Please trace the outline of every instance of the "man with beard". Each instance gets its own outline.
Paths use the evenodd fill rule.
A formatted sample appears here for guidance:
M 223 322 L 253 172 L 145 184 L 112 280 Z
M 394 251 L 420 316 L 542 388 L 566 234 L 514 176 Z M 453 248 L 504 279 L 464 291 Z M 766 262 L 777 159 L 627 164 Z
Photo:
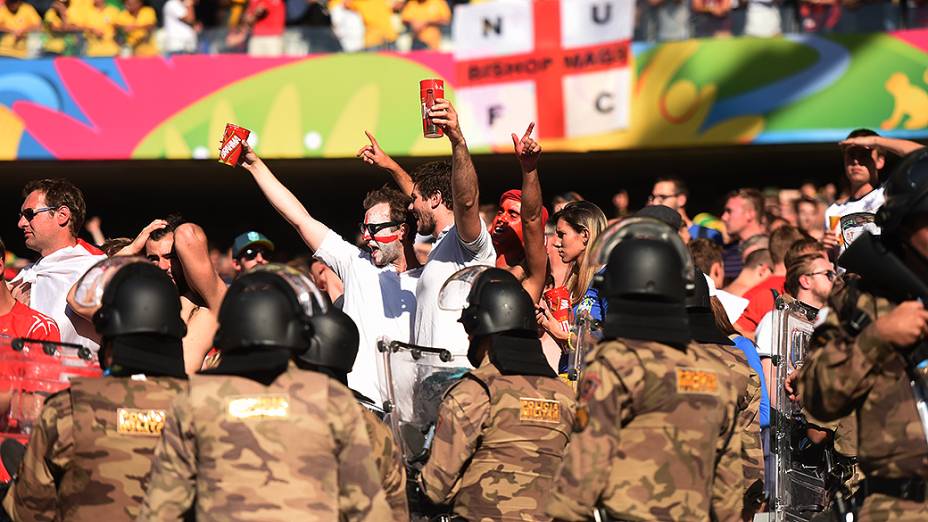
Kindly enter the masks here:
M 396 189 L 385 187 L 369 192 L 364 201 L 364 220 L 359 226 L 368 251 L 363 251 L 313 217 L 295 195 L 280 182 L 249 145 L 244 145 L 241 165 L 250 173 L 269 202 L 296 230 L 315 256 L 334 270 L 344 284 L 343 311 L 358 325 L 360 336 L 359 350 L 354 369 L 348 377 L 350 387 L 381 404 L 385 395 L 379 387 L 377 360 L 380 356 L 377 347 L 378 338 L 382 336 L 405 342 L 410 341 L 412 321 L 416 312 L 416 283 L 419 273 L 412 249 L 415 227 L 409 220 L 407 209 L 410 200 Z

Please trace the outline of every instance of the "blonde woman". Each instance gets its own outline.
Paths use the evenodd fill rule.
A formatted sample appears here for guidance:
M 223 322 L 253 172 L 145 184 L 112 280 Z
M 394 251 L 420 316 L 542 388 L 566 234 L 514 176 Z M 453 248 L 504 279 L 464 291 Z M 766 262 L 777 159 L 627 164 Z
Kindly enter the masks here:
M 562 262 L 568 265 L 566 279 L 559 284 L 569 291 L 573 319 L 580 310 L 587 310 L 595 321 L 602 321 L 605 313 L 605 301 L 600 299 L 597 290 L 592 287 L 593 276 L 604 267 L 592 265 L 586 254 L 606 225 L 607 220 L 602 210 L 593 203 L 586 201 L 571 202 L 551 217 L 556 226 L 554 245 Z M 560 322 L 554 318 L 546 306 L 539 310 L 537 317 L 539 324 L 564 348 L 568 348 L 570 332 L 564 330 Z M 564 372 L 567 358 L 562 357 L 559 372 Z

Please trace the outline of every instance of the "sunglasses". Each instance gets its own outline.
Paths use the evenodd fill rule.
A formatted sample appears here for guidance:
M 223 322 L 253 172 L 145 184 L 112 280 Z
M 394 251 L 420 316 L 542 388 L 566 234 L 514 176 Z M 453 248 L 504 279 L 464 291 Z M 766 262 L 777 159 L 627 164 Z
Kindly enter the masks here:
M 31 221 L 40 213 L 57 210 L 57 207 L 44 207 L 40 208 L 27 208 L 19 211 L 19 216 L 24 217 L 27 221 Z
M 361 234 L 371 237 L 375 237 L 379 232 L 387 228 L 399 226 L 405 223 L 401 221 L 389 221 L 391 222 L 377 223 L 360 223 L 359 226 Z
M 264 258 L 267 259 L 270 253 L 264 248 L 249 247 L 244 249 L 238 257 L 242 259 L 250 261 L 255 259 L 259 254 Z

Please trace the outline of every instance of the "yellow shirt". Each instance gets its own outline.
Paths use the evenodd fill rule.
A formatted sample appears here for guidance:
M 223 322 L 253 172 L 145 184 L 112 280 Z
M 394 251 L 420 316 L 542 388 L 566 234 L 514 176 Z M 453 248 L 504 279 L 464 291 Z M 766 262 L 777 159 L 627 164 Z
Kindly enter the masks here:
M 119 14 L 119 10 L 115 7 L 106 4 L 102 9 L 90 8 L 81 12 L 79 25 L 85 29 L 85 54 L 92 57 L 113 56 L 119 54 L 120 48 L 115 39 L 116 28 L 115 21 Z M 98 36 L 95 31 L 101 32 L 103 36 Z
M 41 19 L 33 6 L 22 2 L 16 13 L 12 13 L 5 5 L 0 5 L 0 27 L 6 32 L 0 33 L 0 56 L 7 56 L 21 58 L 27 57 L 27 33 L 19 37 L 8 31 L 28 31 L 38 29 L 41 23 Z
M 446 0 L 425 0 L 421 1 L 411 0 L 406 2 L 401 12 L 401 17 L 404 23 L 410 24 L 414 22 L 428 24 L 416 34 L 417 38 L 431 49 L 439 49 L 441 42 L 441 32 L 438 25 L 446 25 L 450 22 L 451 12 Z
M 132 50 L 134 56 L 153 56 L 158 54 L 158 50 L 154 42 L 153 33 L 157 21 L 155 12 L 153 8 L 148 6 L 142 6 L 135 16 L 125 10 L 121 11 L 116 19 L 116 25 L 121 27 L 128 26 L 148 26 L 148 29 L 140 28 L 126 31 L 126 43 Z
M 46 12 L 44 18 L 44 22 L 46 33 L 46 40 L 43 48 L 47 53 L 62 54 L 75 54 L 77 43 L 75 34 L 70 32 L 61 31 L 63 23 L 57 11 L 50 7 Z M 79 8 L 74 7 L 73 4 L 67 8 L 65 15 L 70 24 L 76 24 L 80 19 Z
M 358 13 L 363 20 L 365 28 L 365 47 L 372 47 L 394 42 L 398 36 L 392 19 L 393 12 L 390 3 L 386 0 L 349 0 L 345 6 Z

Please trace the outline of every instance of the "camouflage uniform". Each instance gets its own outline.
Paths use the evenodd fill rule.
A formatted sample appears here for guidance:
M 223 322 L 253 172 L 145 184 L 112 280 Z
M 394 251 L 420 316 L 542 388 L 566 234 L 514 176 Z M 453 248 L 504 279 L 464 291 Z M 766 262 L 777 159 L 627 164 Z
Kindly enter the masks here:
M 111 377 L 100 379 L 76 379 L 70 388 L 49 397 L 35 427 L 15 483 L 4 501 L 4 506 L 14 520 L 33 521 L 81 521 L 130 520 L 138 514 L 152 463 L 153 454 L 172 401 L 186 386 L 186 381 L 165 377 L 149 377 L 144 380 Z
M 225 375 L 192 375 L 188 393 L 178 396 L 156 452 L 157 457 L 139 520 L 179 520 L 194 506 L 197 519 L 284 521 L 301 520 L 389 520 L 392 515 L 371 456 L 372 448 L 360 408 L 348 388 L 320 373 L 298 370 L 292 365 L 268 386 L 247 378 Z
M 868 477 L 887 479 L 914 477 L 928 479 L 928 448 L 915 404 L 903 358 L 894 347 L 878 338 L 872 324 L 863 329 L 855 338 L 842 322 L 855 308 L 865 313 L 873 320 L 891 311 L 893 305 L 887 301 L 856 290 L 856 285 L 850 284 L 833 292 L 829 299 L 829 309 L 838 313 L 829 313 L 824 324 L 817 328 L 811 343 L 813 351 L 801 371 L 798 385 L 804 407 L 817 419 L 828 422 L 854 413 L 857 419 L 859 464 Z M 909 501 L 881 494 L 872 494 L 866 498 L 859 514 L 859 520 L 928 520 L 928 504 Z
M 730 460 L 740 460 L 743 473 L 736 484 L 732 484 L 728 478 L 717 477 L 713 487 L 713 509 L 719 520 L 736 520 L 740 519 L 744 496 L 750 486 L 756 482 L 764 480 L 764 463 L 759 420 L 760 398 L 760 378 L 749 365 L 746 356 L 737 348 L 721 345 L 701 345 L 724 362 L 723 370 L 731 370 L 737 392 L 737 414 L 735 437 L 741 439 L 728 445 L 728 452 L 723 455 L 720 464 L 720 472 L 732 471 L 732 466 L 738 466 Z
M 441 404 L 430 457 L 419 478 L 420 488 L 429 499 L 440 504 L 453 503 L 454 514 L 472 521 L 545 520 L 544 505 L 556 471 L 564 455 L 574 417 L 575 402 L 571 388 L 555 377 L 524 375 L 504 375 L 485 357 L 480 367 L 469 372 L 446 392 Z
M 405 522 L 409 520 L 409 512 L 406 493 L 406 472 L 401 449 L 395 442 L 389 428 L 372 412 L 366 408 L 361 407 L 373 450 L 372 454 L 388 502 L 393 513 L 393 520 Z
M 611 517 L 623 520 L 702 521 L 709 520 L 713 478 L 719 451 L 727 451 L 728 444 L 738 444 L 740 439 L 732 437 L 735 429 L 734 408 L 736 391 L 727 371 L 720 369 L 720 361 L 693 343 L 684 351 L 656 342 L 620 339 L 600 343 L 586 358 L 587 364 L 581 384 L 576 429 L 547 508 L 549 514 L 559 520 L 587 520 L 596 507 L 604 507 Z M 736 479 L 742 476 L 741 461 L 735 458 L 731 470 L 718 470 Z

